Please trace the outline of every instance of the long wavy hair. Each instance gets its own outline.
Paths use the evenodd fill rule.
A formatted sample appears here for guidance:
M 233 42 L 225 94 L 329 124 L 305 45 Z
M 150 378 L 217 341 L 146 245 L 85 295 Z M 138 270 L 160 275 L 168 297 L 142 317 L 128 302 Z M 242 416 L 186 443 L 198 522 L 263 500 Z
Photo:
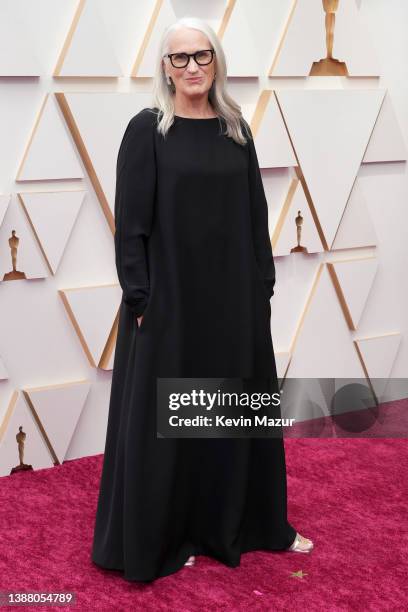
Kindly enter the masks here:
M 214 59 L 216 76 L 208 94 L 208 98 L 212 107 L 220 119 L 224 119 L 226 127 L 224 134 L 234 139 L 237 143 L 244 145 L 247 141 L 247 137 L 252 137 L 243 118 L 240 106 L 236 103 L 228 93 L 226 87 L 227 72 L 225 55 L 218 37 L 212 28 L 203 20 L 193 17 L 182 17 L 165 29 L 160 42 L 152 92 L 152 105 L 158 109 L 157 130 L 165 137 L 174 121 L 175 110 L 174 105 L 174 84 L 168 85 L 162 65 L 162 59 L 164 55 L 170 52 L 169 45 L 169 37 L 172 32 L 181 28 L 190 28 L 198 30 L 205 34 L 215 52 Z M 241 127 L 245 126 L 245 136 Z

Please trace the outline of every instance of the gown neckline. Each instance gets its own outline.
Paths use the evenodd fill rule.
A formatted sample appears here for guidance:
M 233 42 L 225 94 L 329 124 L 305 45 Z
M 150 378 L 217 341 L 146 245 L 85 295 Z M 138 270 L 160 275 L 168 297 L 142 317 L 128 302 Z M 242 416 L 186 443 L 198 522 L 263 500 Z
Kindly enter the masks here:
M 184 117 L 176 115 L 174 115 L 175 118 L 180 119 L 188 120 L 193 121 L 211 121 L 218 120 L 219 118 L 219 116 L 207 118 L 200 118 L 188 117 Z

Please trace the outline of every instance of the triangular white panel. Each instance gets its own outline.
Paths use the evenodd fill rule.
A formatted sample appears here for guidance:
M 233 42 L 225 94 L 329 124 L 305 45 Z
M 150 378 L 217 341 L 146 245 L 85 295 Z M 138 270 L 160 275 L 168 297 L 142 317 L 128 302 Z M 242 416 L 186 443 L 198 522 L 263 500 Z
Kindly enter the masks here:
M 270 76 L 308 76 L 313 63 L 326 56 L 324 14 L 321 2 L 307 2 L 302 1 L 290 3 L 286 5 L 287 12 L 284 36 L 274 62 Z
M 375 337 L 355 339 L 355 341 L 359 348 L 370 379 L 380 404 L 387 385 L 387 381 L 391 373 L 401 341 L 401 334 L 397 332 Z
M 97 0 L 79 0 L 75 16 L 55 71 L 54 76 L 71 77 L 114 77 L 123 76 L 108 34 L 106 25 L 100 12 L 102 4 Z
M 288 372 L 288 377 L 323 378 L 364 378 L 364 372 L 354 345 L 336 293 L 332 283 L 326 266 L 324 266 L 316 287 L 306 310 L 305 315 L 293 348 L 293 353 Z M 318 352 L 316 348 L 317 343 L 319 347 Z
M 277 373 L 278 378 L 283 378 L 286 372 L 289 362 L 290 357 L 290 353 L 288 352 L 276 352 L 275 350 L 275 358 Z
M 358 325 L 377 271 L 378 265 L 377 259 L 372 257 L 361 259 L 355 259 L 344 261 L 331 262 L 333 266 L 348 308 L 355 330 Z
M 53 467 L 53 460 L 31 411 L 22 393 L 19 393 L 14 406 L 9 406 L 6 416 L 1 429 L 2 435 L 0 441 L 0 476 L 4 476 L 9 475 L 12 468 L 18 466 L 20 462 L 16 437 L 19 432 L 19 427 L 22 426 L 22 431 L 26 434 L 23 460 L 25 464 L 32 465 L 33 470 Z
M 5 380 L 9 378 L 5 363 L 1 356 L 0 357 L 0 380 Z
M 308 253 L 313 253 L 322 252 L 324 249 L 322 244 L 310 209 L 300 181 L 296 180 L 294 193 L 289 208 L 284 214 L 283 224 L 281 228 L 273 249 L 274 255 L 280 256 L 289 255 L 292 248 L 298 247 L 296 221 L 299 211 L 303 219 L 301 234 L 301 246 L 306 247 Z
M 266 169 L 262 171 L 262 179 L 265 193 L 268 203 L 268 212 L 269 232 L 272 237 L 282 212 L 293 177 L 293 173 L 291 169 L 283 168 L 278 168 L 274 169 Z
M 262 14 L 262 8 L 256 0 L 250 3 L 245 0 L 241 0 L 238 2 L 233 3 L 233 9 L 223 36 L 223 46 L 228 60 L 228 76 L 233 77 L 240 76 L 238 77 L 258 76 L 261 72 L 261 57 L 255 40 L 256 24 L 265 17 Z M 270 8 L 271 4 L 269 3 L 263 6 Z
M 222 39 L 222 44 L 228 60 L 228 76 L 233 77 L 257 77 L 267 71 L 273 49 L 279 38 L 278 24 L 283 21 L 286 11 L 287 1 L 282 2 L 266 2 L 262 0 L 240 0 L 232 3 L 232 9 Z
M 65 97 L 85 148 L 92 165 L 88 172 L 94 171 L 105 195 L 113 215 L 115 188 L 116 160 L 120 144 L 129 120 L 143 108 L 151 106 L 151 93 L 67 93 Z M 101 132 L 103 132 L 103 146 L 101 146 Z
M 387 378 L 390 376 L 395 359 L 401 340 L 401 335 L 398 331 L 380 336 L 355 339 L 360 350 L 370 378 Z
M 15 77 L 40 76 L 43 71 L 36 56 L 34 45 L 29 33 L 24 17 L 24 7 L 20 3 L 15 0 L 1 0 L 0 5 L 0 77 Z
M 271 300 L 271 332 L 275 350 L 284 353 L 289 352 L 300 321 L 316 279 L 319 269 L 320 255 L 305 255 L 301 253 L 294 253 L 287 257 L 275 257 L 276 280 L 274 295 Z
M 17 181 L 83 178 L 83 173 L 69 133 L 55 100 L 55 96 L 47 94 L 23 159 L 17 175 Z
M 86 191 L 77 191 L 44 192 L 32 193 L 21 193 L 20 197 L 33 226 L 52 271 L 55 275 L 84 198 Z
M 11 201 L 11 194 L 4 194 L 0 195 L 0 228 L 2 224 L 4 219 L 9 205 Z
M 17 271 L 24 273 L 27 279 L 36 278 L 44 278 L 49 276 L 49 272 L 38 244 L 33 235 L 29 222 L 17 201 L 8 207 L 7 213 L 0 228 L 0 242 L 3 246 L 0 250 L 0 277 L 2 280 L 5 274 L 12 271 L 13 266 L 11 249 L 9 245 L 9 240 L 12 236 L 12 231 L 15 230 L 15 236 L 19 241 L 17 247 L 17 260 L 16 265 Z M 5 282 L 21 282 L 21 280 L 15 281 L 11 280 Z
M 279 51 L 276 56 L 270 76 L 308 76 L 314 62 L 318 62 L 327 56 L 326 39 L 325 16 L 322 2 L 317 0 L 300 0 L 287 7 L 287 29 Z M 361 21 L 354 0 L 340 1 L 336 12 L 333 47 L 333 57 L 340 61 L 345 62 L 350 76 L 378 76 L 380 72 L 377 56 L 365 27 Z
M 254 141 L 257 153 L 258 161 L 261 168 L 269 167 L 272 168 L 297 166 L 297 163 L 288 134 L 285 127 L 275 96 L 271 96 L 261 120 L 259 127 L 254 136 Z
M 325 237 L 330 248 L 359 168 L 385 92 L 377 89 L 317 90 L 289 90 L 277 91 L 277 96 L 307 185 Z
M 381 68 L 379 62 L 377 53 L 370 35 L 363 21 L 360 17 L 360 13 L 354 0 L 339 1 L 339 6 L 336 12 L 335 23 L 333 51 L 333 56 L 336 58 L 346 62 L 349 75 L 354 77 L 377 76 L 381 75 Z
M 162 33 L 167 27 L 177 19 L 173 3 L 168 0 L 163 0 L 152 7 L 152 12 L 151 17 L 146 29 L 146 36 L 141 46 L 137 62 L 136 72 L 132 72 L 133 76 L 142 77 L 153 77 L 156 69 L 157 56 L 159 43 Z
M 93 361 L 93 365 L 98 365 L 104 350 L 118 310 L 122 295 L 122 291 L 119 284 L 111 285 L 64 290 L 64 293 L 76 323 L 82 336 L 81 341 L 85 343 L 84 347 L 89 353 Z
M 139 15 L 139 21 L 142 21 L 145 34 L 140 44 L 138 52 L 131 74 L 134 77 L 153 77 L 155 73 L 159 43 L 163 32 L 167 27 L 175 22 L 179 18 L 185 16 L 191 15 L 201 18 L 217 32 L 224 16 L 228 3 L 224 0 L 211 1 L 211 3 L 199 2 L 195 2 L 192 8 L 188 2 L 175 2 L 172 0 L 158 0 L 155 2 L 151 1 L 143 3 L 149 8 L 149 14 Z
M 363 159 L 363 163 L 376 162 L 403 161 L 407 161 L 407 152 L 404 140 L 401 131 L 391 100 L 388 92 L 385 97 Z
M 71 383 L 54 385 L 47 387 L 25 389 L 43 426 L 52 447 L 61 464 L 64 459 L 73 434 L 90 390 L 90 383 L 87 381 L 78 381 Z
M 370 214 L 367 208 L 366 201 L 358 177 L 355 182 L 349 199 L 339 226 L 332 246 L 332 250 L 374 246 L 377 244 L 377 238 Z

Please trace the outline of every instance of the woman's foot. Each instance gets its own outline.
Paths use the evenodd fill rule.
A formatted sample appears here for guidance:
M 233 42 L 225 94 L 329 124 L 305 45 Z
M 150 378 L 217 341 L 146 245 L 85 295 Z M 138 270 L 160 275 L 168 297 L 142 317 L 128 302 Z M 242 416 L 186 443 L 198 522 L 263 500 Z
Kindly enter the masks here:
M 184 565 L 187 566 L 193 566 L 195 562 L 195 556 L 190 556 L 187 561 L 186 561 Z
M 313 549 L 313 542 L 309 539 L 302 536 L 297 532 L 295 539 L 291 546 L 286 549 L 289 551 L 308 553 Z

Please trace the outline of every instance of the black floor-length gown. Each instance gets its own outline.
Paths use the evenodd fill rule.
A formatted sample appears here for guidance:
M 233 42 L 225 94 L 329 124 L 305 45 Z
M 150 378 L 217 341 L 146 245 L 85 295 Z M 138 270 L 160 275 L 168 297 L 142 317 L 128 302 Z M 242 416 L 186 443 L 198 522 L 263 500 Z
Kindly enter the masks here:
M 91 558 L 99 567 L 121 570 L 128 581 L 150 581 L 181 569 L 190 554 L 206 554 L 231 567 L 239 565 L 241 553 L 253 550 L 285 550 L 293 541 L 297 532 L 287 521 L 286 470 L 283 438 L 157 438 L 156 433 L 156 377 L 266 377 L 273 382 L 278 382 L 270 327 L 270 302 L 276 277 L 269 234 L 267 205 L 253 140 L 242 146 L 222 133 L 226 124 L 219 118 L 200 119 L 176 117 L 165 139 L 156 131 L 157 109 L 144 108 L 131 119 L 124 134 L 117 160 L 115 211 L 115 246 L 118 277 L 123 291 L 113 372 L 105 451 Z M 136 317 L 145 314 L 139 328 Z

